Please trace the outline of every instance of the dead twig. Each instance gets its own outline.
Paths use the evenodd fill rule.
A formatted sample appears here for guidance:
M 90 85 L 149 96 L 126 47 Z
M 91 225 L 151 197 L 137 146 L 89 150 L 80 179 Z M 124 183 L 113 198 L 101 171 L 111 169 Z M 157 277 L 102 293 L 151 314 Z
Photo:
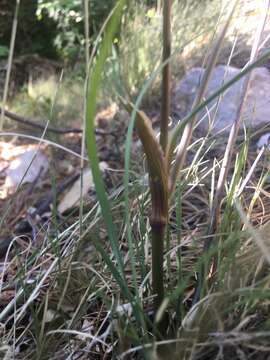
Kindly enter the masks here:
M 0 113 L 4 112 L 4 116 L 8 117 L 8 118 L 21 124 L 29 126 L 44 131 L 46 126 L 37 122 L 37 121 L 25 117 L 9 111 L 5 109 L 4 111 L 0 106 Z M 83 131 L 82 129 L 76 128 L 72 128 L 60 129 L 49 125 L 46 129 L 47 132 L 50 132 L 58 134 L 80 133 L 84 132 Z M 112 132 L 96 129 L 95 131 L 96 135 L 114 135 L 114 133 Z

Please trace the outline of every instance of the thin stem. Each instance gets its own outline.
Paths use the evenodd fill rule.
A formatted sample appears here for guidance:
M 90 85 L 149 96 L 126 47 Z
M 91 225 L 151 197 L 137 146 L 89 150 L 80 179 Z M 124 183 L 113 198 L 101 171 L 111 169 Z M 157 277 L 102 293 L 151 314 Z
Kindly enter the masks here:
M 79 215 L 80 223 L 80 235 L 82 235 L 83 227 L 82 221 L 83 217 L 83 174 L 84 162 L 83 155 L 85 152 L 85 148 L 86 142 L 85 143 L 86 120 L 86 109 L 87 87 L 87 81 L 85 82 L 84 91 L 84 112 L 82 132 L 81 146 L 81 150 L 80 173 L 80 211 Z M 88 73 L 88 68 L 90 64 L 89 46 L 90 42 L 89 27 L 89 0 L 83 0 L 84 18 L 85 43 L 85 70 L 86 78 Z
M 85 40 L 85 54 L 86 68 L 86 72 L 87 72 L 89 64 L 90 59 L 90 55 L 89 51 L 90 47 L 90 33 L 89 31 L 90 25 L 89 4 L 89 0 L 83 0 L 84 16 L 84 22 Z
M 18 17 L 20 2 L 20 0 L 17 0 L 16 3 L 14 18 L 12 28 L 12 32 L 11 36 L 9 53 L 8 62 L 7 72 L 5 80 L 3 98 L 2 104 L 2 108 L 4 109 L 6 104 L 8 94 L 8 90 L 10 78 L 12 64 L 14 51 L 16 35 L 17 31 Z M 0 131 L 2 131 L 4 123 L 4 111 L 1 112 L 0 123 Z
M 163 68 L 162 77 L 162 95 L 161 116 L 160 139 L 160 144 L 165 154 L 168 142 L 168 127 L 170 111 L 170 97 L 171 75 L 171 66 L 169 61 Z M 171 0 L 165 0 L 163 6 L 163 62 L 169 59 L 171 55 Z
M 153 294 L 155 295 L 154 302 L 154 309 L 155 315 L 164 299 L 164 290 L 163 267 L 163 260 L 164 244 L 164 240 L 166 225 L 164 224 L 160 224 L 154 223 L 156 224 L 151 224 L 152 240 L 152 274 Z
M 162 8 L 161 0 L 157 0 L 157 13 L 160 14 L 161 14 L 161 6 Z
M 238 1 L 236 0 L 233 4 L 232 8 L 230 12 L 227 20 L 218 38 L 210 56 L 209 55 L 208 65 L 205 70 L 203 76 L 200 88 L 192 106 L 192 111 L 198 107 L 202 101 L 208 86 L 212 73 L 217 61 L 220 52 L 222 47 L 223 42 Z M 193 129 L 199 115 L 197 112 L 188 124 L 185 126 L 184 130 L 178 149 L 174 166 L 171 172 L 171 178 L 170 176 L 171 184 L 170 193 L 173 193 L 176 185 L 176 182 L 179 176 L 180 171 L 184 164 L 186 157 L 187 149 L 189 145 L 192 135 Z M 167 156 L 168 167 L 171 159 Z

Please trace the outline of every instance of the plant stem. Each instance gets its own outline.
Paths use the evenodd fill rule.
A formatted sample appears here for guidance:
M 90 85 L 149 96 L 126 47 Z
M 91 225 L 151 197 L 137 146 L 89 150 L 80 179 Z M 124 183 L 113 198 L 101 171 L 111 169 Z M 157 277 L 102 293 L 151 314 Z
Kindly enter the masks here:
M 222 47 L 222 45 L 233 15 L 239 0 L 235 0 L 231 8 L 231 10 L 227 19 L 220 34 L 217 39 L 215 44 L 208 59 L 208 64 L 204 72 L 200 86 L 192 107 L 191 112 L 198 107 L 203 100 L 203 98 L 207 90 L 208 84 L 217 61 Z M 171 182 L 170 190 L 170 194 L 173 194 L 174 192 L 177 180 L 179 178 L 180 170 L 182 169 L 185 162 L 188 146 L 189 146 L 195 124 L 196 124 L 199 113 L 195 113 L 190 122 L 187 123 L 184 129 L 183 133 L 178 149 L 174 165 L 172 169 L 170 178 Z M 168 166 L 170 166 L 171 161 L 170 154 L 167 158 Z M 170 146 L 169 151 L 170 153 Z
M 15 12 L 13 21 L 11 37 L 10 44 L 9 54 L 7 67 L 7 71 L 5 80 L 3 96 L 2 103 L 2 109 L 4 109 L 7 101 L 9 85 L 11 70 L 13 58 L 15 43 L 17 30 L 18 18 L 20 2 L 20 0 L 17 0 L 16 3 Z M 2 111 L 0 115 L 1 115 L 0 120 L 0 131 L 2 131 L 4 123 L 4 111 Z
M 152 243 L 152 279 L 154 299 L 154 312 L 156 316 L 164 298 L 164 281 L 163 258 L 165 234 L 168 216 L 168 196 L 167 192 L 168 188 L 167 177 L 166 175 L 166 183 L 163 182 L 162 191 L 159 191 L 159 182 L 153 176 L 151 180 L 152 204 L 152 217 L 151 221 Z M 160 144 L 164 154 L 166 153 L 168 142 L 168 128 L 170 109 L 170 87 L 171 73 L 170 64 L 168 61 L 163 68 L 162 77 L 162 94 L 161 113 L 160 136 Z M 164 0 L 163 5 L 163 62 L 169 59 L 171 55 L 171 0 Z M 162 335 L 165 331 L 164 317 L 159 320 L 158 329 Z M 166 164 L 163 169 L 166 174 Z
M 155 223 L 156 224 L 151 223 L 152 241 L 152 274 L 153 294 L 155 295 L 154 302 L 154 309 L 155 315 L 164 299 L 164 290 L 163 267 L 163 261 L 164 239 L 166 224 L 159 223 L 161 224 Z
M 170 111 L 170 101 L 171 67 L 170 62 L 166 62 L 168 63 L 163 67 L 162 80 L 162 93 L 161 116 L 160 139 L 160 143 L 163 150 L 165 154 L 167 148 L 168 140 L 168 127 Z M 163 6 L 163 62 L 169 59 L 171 55 L 171 0 L 165 0 Z

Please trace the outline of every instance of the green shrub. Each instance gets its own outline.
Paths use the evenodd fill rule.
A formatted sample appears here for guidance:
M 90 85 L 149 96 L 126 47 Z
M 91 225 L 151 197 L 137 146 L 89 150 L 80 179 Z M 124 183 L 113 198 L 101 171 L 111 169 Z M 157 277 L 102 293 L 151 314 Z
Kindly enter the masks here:
M 45 0 L 40 0 L 37 12 L 38 19 L 41 20 L 45 17 L 52 19 L 56 25 L 57 31 L 53 39 L 55 48 L 60 56 L 70 61 L 75 61 L 80 54 L 81 49 L 83 49 L 84 39 L 84 14 L 81 0 L 55 0 L 51 1 Z M 115 3 L 115 0 L 95 0 L 89 2 L 90 26 L 90 36 L 94 36 L 99 30 L 107 15 Z
M 0 58 L 6 58 L 8 56 L 9 52 L 9 50 L 7 46 L 0 45 Z

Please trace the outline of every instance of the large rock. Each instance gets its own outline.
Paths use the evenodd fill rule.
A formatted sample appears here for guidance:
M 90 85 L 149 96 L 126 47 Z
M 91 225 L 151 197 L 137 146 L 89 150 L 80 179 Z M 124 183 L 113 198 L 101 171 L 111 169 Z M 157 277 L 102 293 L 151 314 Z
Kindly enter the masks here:
M 236 117 L 243 89 L 244 78 L 242 78 L 224 93 L 217 107 L 217 100 L 210 103 L 207 110 L 201 111 L 199 119 L 204 119 L 199 123 L 198 128 L 203 134 L 207 133 L 210 125 L 210 133 L 215 134 L 221 131 L 223 134 L 227 135 Z M 266 68 L 262 67 L 253 70 L 251 77 L 250 85 L 243 113 L 243 120 L 246 126 L 250 128 L 262 126 L 269 122 L 270 118 L 270 73 Z M 187 114 L 191 108 L 197 92 L 204 70 L 203 68 L 192 68 L 185 76 L 175 88 L 173 98 L 173 106 L 174 114 L 180 118 Z M 211 77 L 206 94 L 206 98 L 223 85 L 224 81 L 226 82 L 240 72 L 240 69 L 228 66 L 219 65 L 215 68 Z

